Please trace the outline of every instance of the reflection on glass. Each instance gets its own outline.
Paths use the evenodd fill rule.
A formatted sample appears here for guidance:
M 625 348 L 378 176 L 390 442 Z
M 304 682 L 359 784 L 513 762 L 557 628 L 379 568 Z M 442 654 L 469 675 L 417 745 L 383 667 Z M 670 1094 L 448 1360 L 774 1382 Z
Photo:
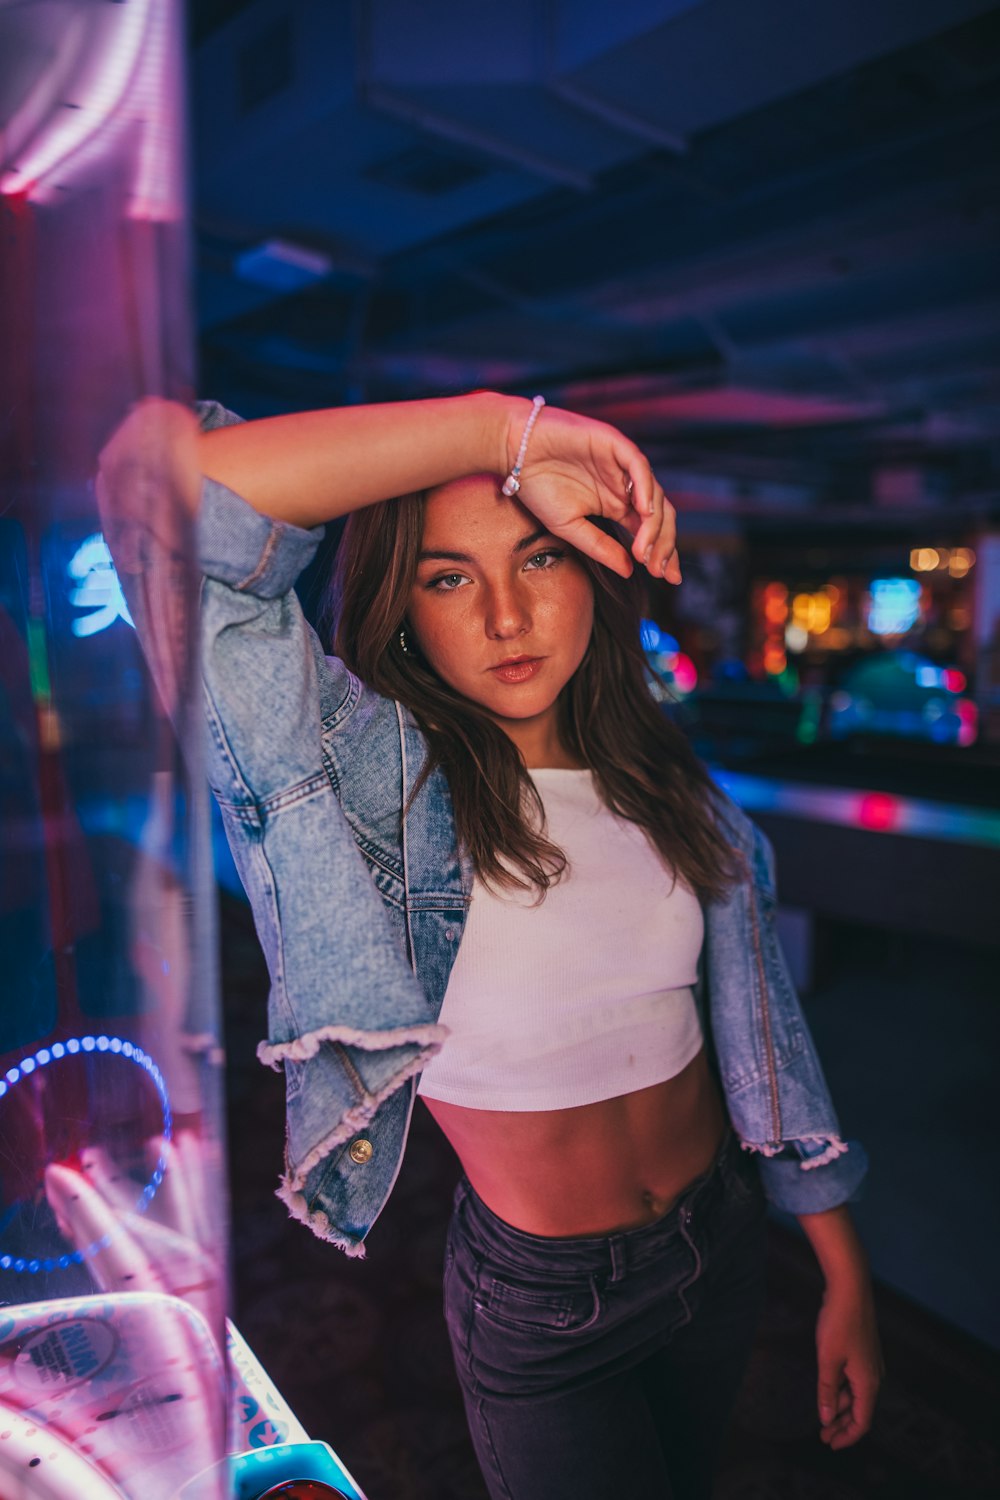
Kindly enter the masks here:
M 170 0 L 94 5 L 91 0 L 41 0 L 0 9 L 0 321 L 7 332 L 0 379 L 0 939 L 0 1429 L 0 1495 L 167 1499 L 226 1453 L 225 1210 L 209 830 L 195 692 L 190 493 L 197 480 L 191 451 L 161 431 L 156 444 L 124 456 L 112 441 L 139 402 L 190 397 L 191 342 L 187 311 L 179 6 Z M 157 648 L 147 665 L 111 552 L 136 538 L 106 534 L 115 517 L 96 482 L 99 471 L 128 496 L 128 514 L 169 549 L 170 565 L 145 607 L 155 612 Z

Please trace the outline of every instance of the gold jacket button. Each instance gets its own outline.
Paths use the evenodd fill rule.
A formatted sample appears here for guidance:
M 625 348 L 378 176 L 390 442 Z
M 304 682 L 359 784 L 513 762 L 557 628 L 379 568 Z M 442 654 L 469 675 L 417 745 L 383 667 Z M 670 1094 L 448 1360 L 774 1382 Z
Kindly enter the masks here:
M 373 1146 L 370 1140 L 363 1138 L 359 1138 L 350 1145 L 349 1154 L 355 1163 L 364 1164 L 370 1160 L 373 1154 Z

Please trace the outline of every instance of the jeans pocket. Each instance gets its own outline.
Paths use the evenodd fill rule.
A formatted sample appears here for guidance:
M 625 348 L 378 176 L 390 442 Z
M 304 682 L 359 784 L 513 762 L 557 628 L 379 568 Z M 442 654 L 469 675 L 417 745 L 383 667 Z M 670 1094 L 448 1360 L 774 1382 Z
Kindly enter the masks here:
M 579 1333 L 591 1328 L 599 1319 L 603 1310 L 601 1293 L 595 1276 L 562 1283 L 534 1283 L 518 1278 L 509 1271 L 500 1276 L 484 1270 L 479 1277 L 474 1301 L 477 1313 L 506 1328 L 527 1333 Z

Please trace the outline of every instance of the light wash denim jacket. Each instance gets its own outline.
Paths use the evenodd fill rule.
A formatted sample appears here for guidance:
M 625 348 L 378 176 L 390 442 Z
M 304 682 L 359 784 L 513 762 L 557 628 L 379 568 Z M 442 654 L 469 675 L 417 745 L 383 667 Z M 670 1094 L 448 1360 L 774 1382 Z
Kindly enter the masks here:
M 400 1169 L 420 1071 L 449 1033 L 437 1022 L 472 891 L 472 866 L 458 853 L 447 780 L 435 770 L 401 818 L 428 751 L 410 712 L 364 685 L 337 658 L 328 656 L 304 618 L 293 586 L 324 534 L 272 521 L 216 481 L 205 481 L 197 534 L 202 588 L 202 664 L 208 731 L 208 772 L 272 977 L 268 1039 L 257 1048 L 262 1061 L 285 1070 L 287 1099 L 286 1167 L 279 1194 L 294 1215 L 350 1255 L 364 1256 L 364 1239 L 385 1203 Z M 818 1212 L 858 1196 L 868 1159 L 859 1141 L 844 1142 L 821 1068 L 776 936 L 774 854 L 762 833 L 720 792 L 722 815 L 745 875 L 725 899 L 705 906 L 705 939 L 696 996 L 732 1123 L 746 1150 L 756 1152 L 766 1196 L 791 1213 Z M 205 428 L 240 420 L 212 402 L 198 409 Z

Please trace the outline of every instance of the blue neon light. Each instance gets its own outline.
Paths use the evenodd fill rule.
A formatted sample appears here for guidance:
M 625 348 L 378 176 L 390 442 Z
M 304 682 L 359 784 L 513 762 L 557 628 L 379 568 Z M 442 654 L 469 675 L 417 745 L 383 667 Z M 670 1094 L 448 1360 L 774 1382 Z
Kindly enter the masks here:
M 873 634 L 884 635 L 903 634 L 913 626 L 919 617 L 921 587 L 917 580 L 902 578 L 874 579 L 870 586 L 871 602 L 868 617 L 868 628 Z
M 676 639 L 660 628 L 655 621 L 648 619 L 642 619 L 640 629 L 640 639 L 643 650 L 652 653 L 664 653 L 671 654 L 679 651 L 679 645 Z
M 133 624 L 109 548 L 102 534 L 98 532 L 86 538 L 77 549 L 67 567 L 71 583 L 70 602 L 80 609 L 89 609 L 90 613 L 72 621 L 72 631 L 78 637 L 87 637 L 106 629 L 121 617 L 129 626 Z
M 122 1038 L 88 1034 L 44 1047 L 7 1069 L 4 1080 L 0 1080 L 0 1099 L 25 1077 L 67 1056 L 98 1052 L 121 1056 L 133 1062 L 147 1073 L 157 1090 L 163 1114 L 163 1140 L 168 1147 L 172 1138 L 172 1113 L 165 1081 L 160 1070 L 151 1057 L 137 1044 Z M 56 1257 L 31 1260 L 0 1253 L 0 1269 L 34 1273 L 52 1271 L 79 1264 L 110 1245 L 113 1236 L 106 1234 L 81 1249 Z M 135 1211 L 145 1213 L 163 1180 L 167 1165 L 166 1153 L 161 1153 L 150 1177 L 135 1202 Z
M 712 766 L 713 779 L 747 812 L 769 812 L 796 818 L 872 831 L 876 826 L 869 817 L 874 798 L 879 811 L 891 807 L 892 815 L 881 827 L 897 836 L 912 836 L 1000 849 L 1000 813 L 990 810 L 973 809 L 954 804 L 931 802 L 868 790 L 797 784 Z

